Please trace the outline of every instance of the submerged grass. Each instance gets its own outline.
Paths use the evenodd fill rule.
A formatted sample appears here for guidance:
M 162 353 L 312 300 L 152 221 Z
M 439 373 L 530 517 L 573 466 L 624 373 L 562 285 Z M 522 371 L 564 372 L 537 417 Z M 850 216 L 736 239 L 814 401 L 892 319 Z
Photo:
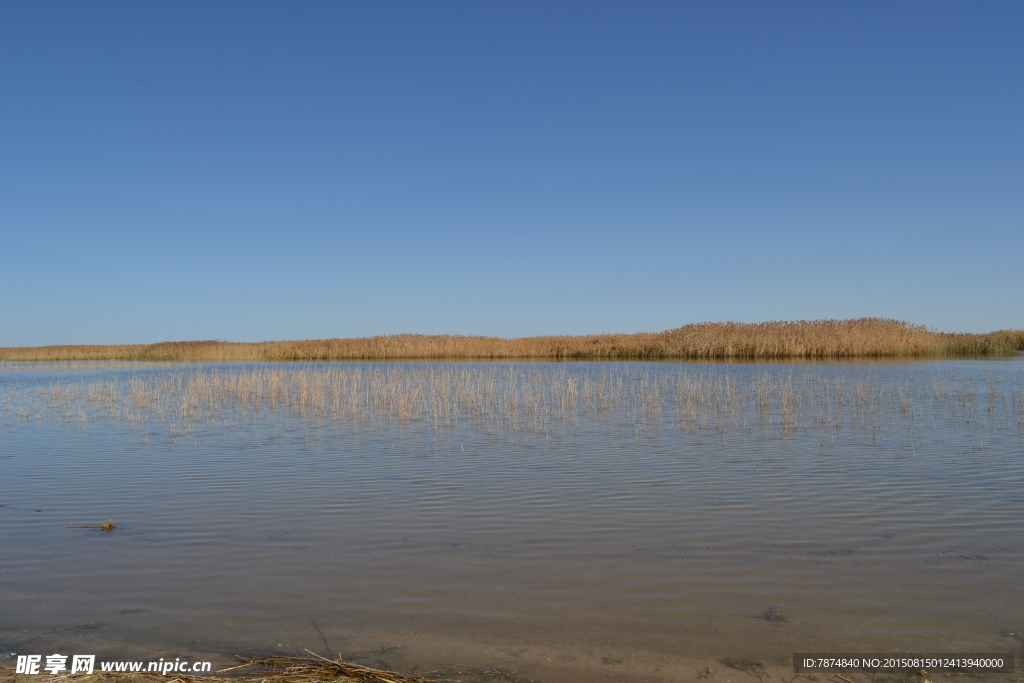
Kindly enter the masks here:
M 859 319 L 752 323 L 699 323 L 657 333 L 546 336 L 510 339 L 478 336 L 405 334 L 364 338 L 242 343 L 219 341 L 164 342 L 155 344 L 98 346 L 82 345 L 0 348 L 0 361 L 74 362 L 79 361 L 308 361 L 411 359 L 544 359 L 679 358 L 702 359 L 745 358 L 758 359 L 968 355 L 973 354 L 1009 354 L 1024 348 L 1024 331 L 1002 331 L 985 334 L 956 334 L 937 332 L 925 327 L 891 319 L 863 318 Z

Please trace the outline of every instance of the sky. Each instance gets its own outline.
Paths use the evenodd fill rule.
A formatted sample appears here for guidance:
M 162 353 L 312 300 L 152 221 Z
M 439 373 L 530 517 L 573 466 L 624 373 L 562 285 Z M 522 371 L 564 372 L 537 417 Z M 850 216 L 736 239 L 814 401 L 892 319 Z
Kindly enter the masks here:
M 65 1 L 8 0 L 0 9 L 0 346 L 218 339 L 248 341 L 366 336 L 401 333 L 521 336 L 666 330 L 693 322 L 888 317 L 952 332 L 1024 328 L 1024 2 L 539 2 Z

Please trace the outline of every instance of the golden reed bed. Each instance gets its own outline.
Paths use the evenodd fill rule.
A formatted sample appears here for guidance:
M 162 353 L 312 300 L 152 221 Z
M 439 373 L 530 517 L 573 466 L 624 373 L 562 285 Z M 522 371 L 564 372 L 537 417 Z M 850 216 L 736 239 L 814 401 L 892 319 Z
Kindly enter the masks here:
M 752 359 L 967 355 L 971 354 L 1008 354 L 1024 348 L 1024 331 L 1001 331 L 985 334 L 954 334 L 938 332 L 905 322 L 878 318 L 754 323 L 700 323 L 658 333 L 551 336 L 510 339 L 477 336 L 404 334 L 363 338 L 245 343 L 218 341 L 166 342 L 147 345 L 91 345 L 0 348 L 0 361 L 305 361 L 413 359 L 599 359 L 627 358 Z

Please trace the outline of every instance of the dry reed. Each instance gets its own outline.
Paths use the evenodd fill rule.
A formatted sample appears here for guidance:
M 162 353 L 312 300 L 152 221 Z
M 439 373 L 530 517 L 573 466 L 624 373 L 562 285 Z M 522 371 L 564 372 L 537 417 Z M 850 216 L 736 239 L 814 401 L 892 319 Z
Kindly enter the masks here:
M 146 345 L 80 346 L 59 346 L 0 348 L 0 361 L 34 361 L 57 362 L 88 361 L 244 361 L 249 362 L 292 361 L 435 359 L 570 359 L 682 358 L 701 359 L 745 358 L 759 359 L 961 355 L 966 354 L 1007 354 L 1024 348 L 1024 331 L 1003 331 L 986 334 L 948 334 L 895 320 L 872 318 L 851 320 L 832 320 L 756 323 L 700 323 L 658 333 L 551 336 L 510 339 L 475 336 L 405 334 L 365 338 L 245 343 L 218 341 L 168 342 Z
M 55 423 L 86 425 L 95 421 L 112 421 L 154 429 L 163 424 L 171 434 L 186 434 L 210 427 L 261 423 L 291 417 L 318 425 L 337 423 L 355 428 L 420 427 L 435 431 L 468 428 L 489 433 L 549 434 L 558 427 L 588 421 L 632 431 L 635 436 L 667 430 L 686 434 L 756 430 L 768 438 L 786 438 L 809 432 L 823 438 L 847 430 L 873 438 L 888 420 L 923 429 L 923 415 L 964 426 L 982 424 L 1024 435 L 1024 378 L 1021 373 L 988 382 L 947 373 L 942 380 L 919 382 L 911 377 L 897 384 L 855 367 L 836 373 L 796 372 L 793 366 L 767 366 L 757 372 L 681 367 L 410 364 L 275 366 L 229 369 L 196 368 L 127 376 L 118 380 L 107 377 L 60 380 L 8 389 L 0 398 L 0 413 L 22 422 L 52 418 Z

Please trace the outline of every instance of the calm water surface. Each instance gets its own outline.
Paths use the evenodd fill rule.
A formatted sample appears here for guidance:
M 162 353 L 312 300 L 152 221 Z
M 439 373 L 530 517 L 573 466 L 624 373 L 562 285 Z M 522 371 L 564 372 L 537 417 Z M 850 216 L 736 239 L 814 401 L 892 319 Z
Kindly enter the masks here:
M 694 665 L 734 656 L 783 661 L 795 651 L 1021 651 L 1024 616 L 1024 358 L 1008 360 L 764 365 L 596 364 L 442 364 L 49 368 L 0 365 L 0 637 L 5 653 L 97 653 L 100 658 L 190 656 L 225 662 L 232 653 L 329 651 L 405 672 L 497 668 L 540 681 L 693 679 Z M 263 378 L 258 400 L 223 388 L 230 374 Z M 67 527 L 102 523 L 108 517 L 118 525 L 112 533 Z M 326 367 L 334 378 L 310 383 Z

